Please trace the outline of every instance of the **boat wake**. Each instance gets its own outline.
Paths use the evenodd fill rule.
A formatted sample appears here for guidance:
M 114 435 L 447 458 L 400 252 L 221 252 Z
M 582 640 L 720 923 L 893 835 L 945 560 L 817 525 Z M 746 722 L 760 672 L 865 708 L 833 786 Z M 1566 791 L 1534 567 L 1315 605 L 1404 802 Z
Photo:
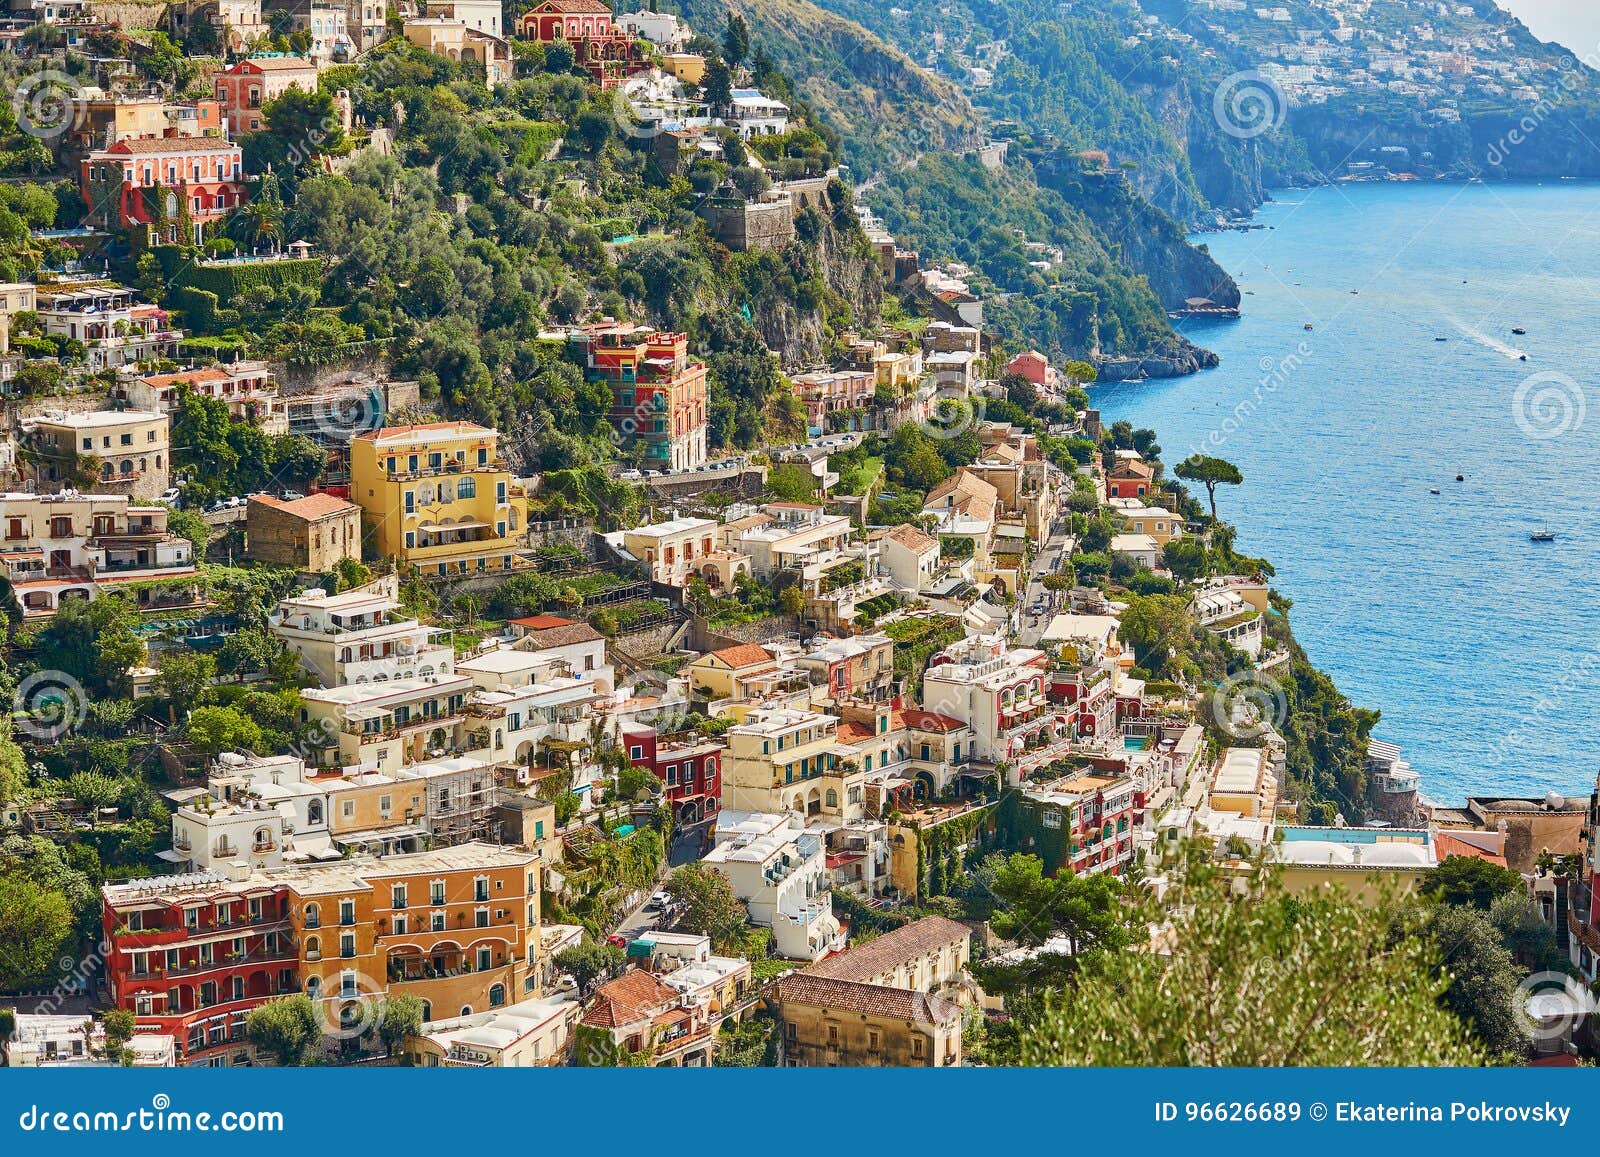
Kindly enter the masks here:
M 1461 335 L 1511 360 L 1525 360 L 1524 351 L 1517 349 L 1463 323 L 1446 313 L 1445 318 Z

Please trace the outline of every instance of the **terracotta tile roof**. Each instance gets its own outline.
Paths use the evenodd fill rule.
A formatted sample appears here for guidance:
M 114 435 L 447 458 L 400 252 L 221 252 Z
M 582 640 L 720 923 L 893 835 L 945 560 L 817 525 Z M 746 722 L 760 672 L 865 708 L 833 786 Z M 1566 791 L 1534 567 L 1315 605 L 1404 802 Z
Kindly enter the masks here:
M 664 984 L 652 973 L 636 969 L 595 989 L 589 1009 L 582 1018 L 582 1023 L 596 1027 L 619 1028 L 652 1018 L 663 1005 L 675 1004 L 679 995 L 677 991 Z
M 964 925 L 944 917 L 927 916 L 810 966 L 801 974 L 854 982 L 864 982 L 909 961 L 954 942 L 967 940 L 971 933 Z
M 905 727 L 916 730 L 948 732 L 958 730 L 966 726 L 964 722 L 956 718 L 937 712 L 908 708 L 902 711 Z
M 839 742 L 846 744 L 856 744 L 870 739 L 876 734 L 873 728 L 863 724 L 851 722 L 839 724 L 836 731 L 836 737 Z
M 1122 459 L 1115 463 L 1110 473 L 1110 477 L 1132 477 L 1148 479 L 1153 478 L 1153 468 L 1141 460 L 1131 459 Z
M 922 510 L 944 509 L 944 500 L 948 497 L 953 499 L 950 506 L 983 521 L 992 521 L 998 498 L 998 490 L 990 483 L 963 467 L 928 493 Z
M 268 495 L 252 495 L 249 503 L 268 506 L 307 521 L 312 521 L 356 510 L 356 505 L 329 494 L 315 494 L 303 498 L 287 501 Z
M 883 537 L 917 553 L 922 553 L 930 547 L 938 547 L 938 541 L 912 524 L 902 524 L 885 533 Z
M 778 986 L 777 994 L 780 1004 L 791 1003 L 877 1016 L 929 1025 L 938 1025 L 959 1017 L 959 1009 L 953 1004 L 933 995 L 883 986 L 864 984 L 816 975 L 807 970 L 782 979 Z
M 771 652 L 758 644 L 748 643 L 725 648 L 710 652 L 711 656 L 735 670 L 768 662 L 775 662 L 775 658 Z
M 121 140 L 103 152 L 111 154 L 168 153 L 181 153 L 207 151 L 239 151 L 239 146 L 233 142 L 219 138 L 207 137 L 187 137 L 183 138 L 142 138 Z
M 586 623 L 570 623 L 566 625 L 528 631 L 524 637 L 532 641 L 538 649 L 554 648 L 604 639 L 593 627 Z
M 571 619 L 553 615 L 541 614 L 508 620 L 509 624 L 521 627 L 529 631 L 547 630 L 551 628 L 572 625 L 577 621 Z
M 1451 856 L 1464 856 L 1481 859 L 1504 868 L 1508 865 L 1504 855 L 1495 853 L 1440 830 L 1436 837 L 1436 853 L 1440 862 Z
M 611 8 L 598 0 L 544 0 L 529 11 L 571 14 L 611 14 Z
M 243 70 L 244 65 L 263 71 L 316 70 L 316 63 L 308 58 L 296 57 L 251 57 L 240 61 L 227 71 Z

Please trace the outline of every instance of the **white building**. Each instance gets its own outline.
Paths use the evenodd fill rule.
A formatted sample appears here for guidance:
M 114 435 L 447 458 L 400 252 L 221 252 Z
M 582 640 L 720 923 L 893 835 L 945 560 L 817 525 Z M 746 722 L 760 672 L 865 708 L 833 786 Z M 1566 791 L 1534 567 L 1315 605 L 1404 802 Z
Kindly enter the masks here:
M 747 905 L 752 924 L 772 929 L 776 951 L 785 958 L 813 961 L 844 946 L 839 923 L 833 915 L 823 839 L 800 828 L 800 819 L 788 815 L 750 814 L 724 811 L 718 816 L 715 834 L 716 846 L 701 861 L 726 878 L 738 898 Z
M 403 610 L 397 598 L 397 578 L 388 576 L 336 595 L 314 587 L 282 601 L 269 618 L 269 630 L 299 656 L 302 667 L 325 687 L 451 675 L 455 662 L 453 646 L 434 641 L 444 630 L 424 625 Z
M 990 764 L 1005 762 L 1012 768 L 1007 781 L 1014 784 L 1022 772 L 1045 764 L 1067 752 L 1071 736 L 1070 724 L 1047 701 L 1048 660 L 1044 652 L 1029 648 L 1010 648 L 1003 633 L 970 637 L 937 656 L 923 678 L 923 707 L 961 721 L 973 730 L 973 759 Z

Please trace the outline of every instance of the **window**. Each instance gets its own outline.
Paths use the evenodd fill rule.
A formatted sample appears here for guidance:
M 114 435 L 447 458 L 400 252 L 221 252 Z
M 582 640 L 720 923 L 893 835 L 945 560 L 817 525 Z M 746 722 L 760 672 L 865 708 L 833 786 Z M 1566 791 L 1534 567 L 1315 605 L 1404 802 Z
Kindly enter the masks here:
M 402 914 L 397 914 L 393 919 L 393 933 L 397 935 L 405 935 L 409 929 L 408 919 L 406 915 Z
M 880 1049 L 880 1035 L 877 1030 L 869 1031 L 868 1038 L 868 1051 L 876 1053 Z
M 485 907 L 475 908 L 475 926 L 481 928 L 489 926 L 489 910 Z
M 340 934 L 340 957 L 345 958 L 353 958 L 356 954 L 356 947 L 355 934 L 351 932 L 346 932 Z
M 308 804 L 307 813 L 308 824 L 313 825 L 321 825 L 324 821 L 323 803 L 319 800 L 313 800 Z
M 478 971 L 485 971 L 493 967 L 492 949 L 488 947 L 479 947 L 476 952 L 476 967 Z
M 483 901 L 489 899 L 489 878 L 486 876 L 480 876 L 475 878 L 474 883 L 474 898 L 479 901 Z
M 339 921 L 342 926 L 352 926 L 355 922 L 355 905 L 353 900 L 349 899 L 339 901 Z
M 407 907 L 407 889 L 406 885 L 402 883 L 393 885 L 391 890 L 392 894 L 392 900 L 391 907 L 395 909 L 403 909 Z
M 919 1036 L 912 1039 L 912 1056 L 915 1058 L 921 1058 L 924 1054 L 924 1038 Z
M 458 482 L 457 489 L 457 497 L 464 499 L 475 498 L 475 480 L 470 478 L 463 478 Z
M 441 932 L 446 930 L 446 914 L 441 911 L 436 911 L 431 913 L 430 924 L 430 930 L 434 932 Z
M 632 760 L 638 760 L 643 758 L 643 747 L 640 745 L 632 745 L 629 749 L 629 758 Z M 21 536 L 19 531 L 18 537 Z
M 320 907 L 315 903 L 310 903 L 305 906 L 304 912 L 305 928 L 315 928 L 320 926 Z
M 305 960 L 314 961 L 320 959 L 320 938 L 314 935 L 306 938 L 304 945 Z
M 489 991 L 489 1002 L 492 1007 L 498 1007 L 505 1004 L 506 996 L 505 986 L 502 984 L 494 984 Z
M 441 880 L 435 880 L 430 883 L 430 902 L 434 905 L 441 905 L 445 903 L 445 882 Z
M 342 818 L 349 821 L 355 817 L 355 802 L 352 800 L 342 801 Z

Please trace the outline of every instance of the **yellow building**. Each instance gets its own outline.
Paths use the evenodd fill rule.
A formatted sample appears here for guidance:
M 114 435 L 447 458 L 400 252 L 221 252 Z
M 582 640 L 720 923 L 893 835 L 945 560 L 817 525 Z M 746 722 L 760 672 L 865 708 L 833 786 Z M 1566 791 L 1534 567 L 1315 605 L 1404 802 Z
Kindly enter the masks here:
M 661 66 L 663 70 L 685 84 L 693 86 L 699 86 L 704 78 L 706 67 L 705 58 L 697 54 L 685 52 L 665 53 L 661 58 Z
M 1225 751 L 1212 783 L 1209 798 L 1210 807 L 1216 811 L 1233 813 L 1249 818 L 1271 816 L 1276 808 L 1278 789 L 1277 780 L 1271 769 L 1267 748 L 1230 748 Z
M 426 576 L 506 571 L 523 564 L 518 554 L 523 522 L 515 501 L 524 496 L 498 452 L 498 432 L 464 420 L 387 428 L 361 434 L 351 442 L 351 498 L 364 509 L 377 553 L 416 567 Z

